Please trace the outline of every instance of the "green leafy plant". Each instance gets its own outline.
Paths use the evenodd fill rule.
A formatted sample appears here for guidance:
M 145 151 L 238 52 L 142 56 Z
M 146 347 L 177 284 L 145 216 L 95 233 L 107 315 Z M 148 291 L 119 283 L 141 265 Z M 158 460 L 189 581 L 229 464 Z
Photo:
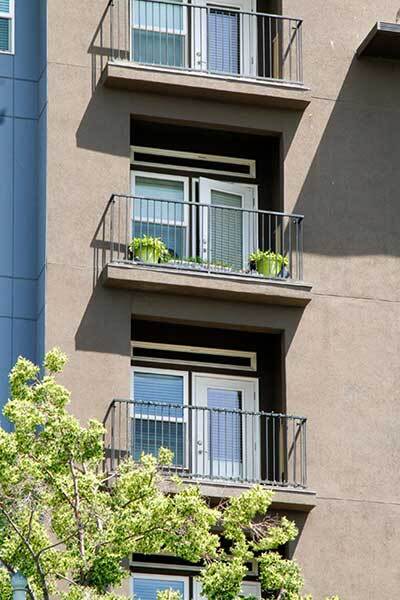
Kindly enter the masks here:
M 288 266 L 288 258 L 278 253 L 276 253 L 271 250 L 262 251 L 258 249 L 249 255 L 250 262 L 254 263 L 258 272 L 266 277 L 277 277 L 284 267 Z
M 167 262 L 170 258 L 170 254 L 164 242 L 159 238 L 148 236 L 139 237 L 133 238 L 129 246 L 129 248 L 132 253 L 134 259 L 139 259 L 149 263 Z

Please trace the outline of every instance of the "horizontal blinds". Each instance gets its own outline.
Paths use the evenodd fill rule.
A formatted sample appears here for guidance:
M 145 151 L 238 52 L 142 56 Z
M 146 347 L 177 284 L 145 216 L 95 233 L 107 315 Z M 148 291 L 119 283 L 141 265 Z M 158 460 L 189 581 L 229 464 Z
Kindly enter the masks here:
M 211 262 L 221 263 L 225 266 L 239 268 L 243 268 L 243 215 L 241 211 L 235 210 L 229 210 L 229 207 L 238 208 L 242 208 L 242 196 L 237 194 L 233 194 L 216 190 L 211 190 L 211 205 L 209 217 L 209 241 L 211 248 Z M 225 208 L 216 208 L 218 207 L 227 207 Z
M 158 202 L 151 200 L 142 200 L 138 199 L 134 201 L 134 214 L 135 220 L 144 222 L 161 220 L 163 222 L 167 221 L 178 222 L 183 222 L 183 207 L 179 203 L 184 201 L 184 182 L 176 180 L 165 180 L 140 176 L 135 177 L 135 197 L 139 197 L 153 199 L 159 199 L 164 202 Z
M 134 238 L 142 238 L 145 236 L 158 238 L 162 240 L 170 254 L 170 257 L 178 259 L 183 259 L 186 255 L 186 234 L 187 228 L 183 226 L 173 223 L 169 224 L 159 223 L 154 223 L 146 221 L 134 221 L 132 234 Z
M 143 453 L 158 456 L 160 448 L 167 448 L 173 452 L 173 465 L 184 467 L 184 424 L 180 422 L 156 420 L 141 417 L 133 419 L 133 430 L 132 434 L 133 446 L 133 455 L 135 460 L 139 460 Z
M 185 581 L 163 579 L 134 577 L 133 582 L 133 591 L 135 600 L 157 600 L 157 594 L 161 591 L 170 590 L 180 592 L 183 599 L 185 596 Z
M 0 18 L 0 51 L 10 51 L 11 47 L 11 20 L 6 18 Z
M 183 406 L 184 400 L 184 384 L 183 377 L 178 375 L 171 375 L 156 373 L 135 372 L 134 377 L 133 401 L 142 403 L 155 402 L 162 405 L 153 407 L 151 405 L 135 406 L 135 413 L 158 416 L 166 418 L 182 418 L 183 414 L 183 409 L 169 406 L 174 405 Z
M 240 16 L 238 12 L 214 8 L 210 8 L 208 15 L 208 35 L 209 69 L 214 72 L 231 73 L 239 74 L 240 58 Z
M 209 413 L 210 425 L 210 452 L 212 460 L 226 461 L 228 463 L 241 462 L 241 415 L 230 412 L 229 411 L 241 409 L 241 392 L 233 390 L 229 390 L 208 388 L 207 393 L 207 406 L 211 409 L 226 409 Z
M 142 0 L 135 0 L 133 3 L 133 23 L 134 27 L 141 27 L 147 29 L 153 29 L 157 31 L 179 32 L 183 32 L 184 28 L 184 18 L 183 13 L 182 0 L 166 3 Z
M 0 12 L 7 13 L 9 13 L 10 9 L 10 0 L 0 0 Z
M 185 426 L 183 422 L 184 386 L 183 376 L 166 374 L 135 372 L 134 377 L 134 384 L 133 397 L 135 402 L 133 411 L 132 434 L 133 456 L 137 461 L 143 453 L 157 456 L 161 447 L 170 449 L 173 453 L 173 463 L 177 466 L 184 466 L 185 446 Z M 145 404 L 157 402 L 160 405 Z

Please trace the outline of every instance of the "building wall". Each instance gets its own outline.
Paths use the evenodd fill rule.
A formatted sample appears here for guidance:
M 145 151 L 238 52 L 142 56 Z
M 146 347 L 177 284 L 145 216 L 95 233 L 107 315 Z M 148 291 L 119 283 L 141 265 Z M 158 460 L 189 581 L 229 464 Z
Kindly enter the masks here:
M 36 361 L 43 351 L 44 305 L 44 262 L 45 178 L 46 122 L 46 0 L 15 0 L 15 54 L 0 54 L 0 405 L 4 404 L 8 396 L 7 374 L 18 356 L 23 355 Z
M 90 416 L 102 418 L 112 397 L 130 397 L 130 323 L 133 316 L 257 331 L 281 330 L 285 336 L 287 412 L 308 416 L 308 446 L 309 486 L 318 493 L 318 505 L 304 520 L 294 555 L 304 566 L 306 589 L 317 597 L 338 592 L 344 599 L 396 598 L 400 576 L 397 557 L 400 544 L 396 531 L 400 513 L 398 385 L 400 324 L 399 288 L 400 252 L 398 196 L 400 143 L 396 125 L 400 116 L 400 65 L 393 62 L 355 60 L 356 49 L 376 20 L 393 21 L 398 8 L 397 0 L 332 2 L 301 0 L 295 4 L 284 1 L 284 11 L 304 19 L 304 77 L 312 92 L 312 102 L 304 113 L 132 92 L 93 87 L 93 37 L 106 5 L 104 0 L 89 2 L 53 0 L 49 7 L 48 75 L 49 79 L 47 211 L 46 347 L 60 345 L 71 357 L 63 380 L 72 392 L 72 408 L 84 421 Z M 284 160 L 284 209 L 305 214 L 305 279 L 313 285 L 312 300 L 306 309 L 185 298 L 107 289 L 96 284 L 94 236 L 110 194 L 129 192 L 129 136 L 131 115 L 248 132 L 271 132 L 281 134 Z

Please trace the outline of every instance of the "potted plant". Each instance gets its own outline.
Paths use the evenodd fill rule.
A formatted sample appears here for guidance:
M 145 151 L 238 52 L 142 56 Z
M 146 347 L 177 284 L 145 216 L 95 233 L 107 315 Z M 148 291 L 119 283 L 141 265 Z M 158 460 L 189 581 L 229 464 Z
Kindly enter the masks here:
M 267 250 L 263 251 L 258 249 L 249 256 L 251 266 L 253 264 L 258 273 L 266 277 L 270 278 L 279 276 L 283 269 L 288 266 L 288 258 L 278 253 L 276 253 L 271 250 Z
M 169 257 L 169 253 L 167 247 L 161 239 L 148 236 L 144 236 L 139 238 L 133 238 L 129 246 L 131 252 L 134 260 L 139 260 L 144 262 L 156 264 L 160 262 L 166 262 Z

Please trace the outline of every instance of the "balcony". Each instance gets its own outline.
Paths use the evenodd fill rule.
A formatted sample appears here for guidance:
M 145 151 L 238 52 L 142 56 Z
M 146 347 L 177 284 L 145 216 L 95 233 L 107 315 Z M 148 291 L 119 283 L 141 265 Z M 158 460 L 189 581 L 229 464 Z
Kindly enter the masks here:
M 96 235 L 96 245 L 102 254 L 95 259 L 98 264 L 103 264 L 102 281 L 107 286 L 228 299 L 262 303 L 276 303 L 303 306 L 310 301 L 310 287 L 303 283 L 303 216 L 234 206 L 235 194 L 219 190 L 218 195 L 208 194 L 209 202 L 190 202 L 117 195 L 111 197 Z M 247 204 L 239 198 L 241 206 Z
M 237 0 L 231 9 L 217 3 L 184 2 L 160 0 L 111 0 L 98 30 L 96 41 L 99 55 L 107 58 L 102 77 L 105 85 L 119 88 L 170 93 L 177 95 L 209 97 L 228 101 L 283 106 L 287 108 L 304 109 L 310 100 L 303 83 L 302 48 L 302 20 L 295 18 L 255 11 L 254 0 Z
M 167 474 L 176 474 L 185 479 L 205 484 L 214 484 L 224 487 L 259 483 L 278 488 L 292 488 L 301 491 L 307 487 L 306 418 L 265 412 L 250 412 L 238 410 L 156 402 L 137 402 L 130 400 L 113 400 L 103 421 L 106 429 L 105 444 L 107 471 L 112 473 L 126 456 L 131 456 L 137 460 L 144 453 L 157 454 L 161 447 L 169 448 L 174 454 L 173 464 L 165 470 Z

